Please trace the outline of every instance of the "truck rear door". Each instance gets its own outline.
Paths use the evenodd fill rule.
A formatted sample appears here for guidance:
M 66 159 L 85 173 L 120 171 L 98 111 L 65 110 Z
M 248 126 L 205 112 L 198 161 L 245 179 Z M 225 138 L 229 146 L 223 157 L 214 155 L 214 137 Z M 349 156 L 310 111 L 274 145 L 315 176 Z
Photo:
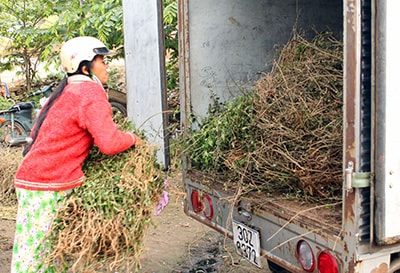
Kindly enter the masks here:
M 378 244 L 391 244 L 400 241 L 400 220 L 399 216 L 400 208 L 400 128 L 399 124 L 400 110 L 400 89 L 398 80 L 400 72 L 399 66 L 400 62 L 400 53 L 399 49 L 400 35 L 398 28 L 400 24 L 400 2 L 395 0 L 388 0 L 386 1 L 377 1 L 378 9 L 380 11 L 377 15 L 376 51 L 376 59 L 374 60 L 376 67 L 376 122 L 376 146 L 375 193 L 375 228 L 376 240 Z

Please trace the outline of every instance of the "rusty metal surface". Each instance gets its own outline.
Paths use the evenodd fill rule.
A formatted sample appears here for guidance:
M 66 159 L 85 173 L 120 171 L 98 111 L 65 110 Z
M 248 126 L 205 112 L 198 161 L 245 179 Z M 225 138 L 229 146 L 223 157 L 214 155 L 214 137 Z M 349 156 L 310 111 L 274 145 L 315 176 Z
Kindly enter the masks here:
M 357 110 L 356 92 L 358 89 L 358 76 L 359 68 L 358 66 L 357 33 L 359 26 L 358 18 L 360 5 L 360 2 L 356 0 L 348 0 L 345 5 L 344 31 L 344 157 L 343 168 L 345 169 L 348 163 L 352 161 L 356 167 L 357 161 L 356 133 L 358 133 L 356 129 L 356 108 Z M 354 238 L 356 237 L 355 230 L 356 230 L 355 215 L 355 190 L 348 192 L 344 192 L 343 197 L 343 226 L 344 230 L 343 235 L 349 243 L 345 245 L 346 256 L 350 255 L 354 255 L 356 247 Z M 346 270 L 350 273 L 354 272 L 354 266 L 355 256 L 349 258 L 349 262 L 346 266 Z
M 190 107 L 191 103 L 190 96 L 191 87 L 190 78 L 190 67 L 189 63 L 190 57 L 189 34 L 189 27 L 188 0 L 178 0 L 178 20 L 179 54 L 179 76 L 181 95 L 181 115 L 182 119 L 181 121 L 182 129 L 185 129 L 190 123 L 189 119 L 190 117 Z

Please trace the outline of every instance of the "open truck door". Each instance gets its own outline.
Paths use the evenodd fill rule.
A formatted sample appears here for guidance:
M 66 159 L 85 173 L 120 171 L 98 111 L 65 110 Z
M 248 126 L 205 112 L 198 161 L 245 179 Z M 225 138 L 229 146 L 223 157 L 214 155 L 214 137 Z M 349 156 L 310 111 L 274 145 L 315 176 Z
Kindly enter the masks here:
M 400 33 L 397 27 L 400 25 L 400 1 L 388 0 L 386 1 L 376 1 L 376 29 L 374 53 L 375 74 L 372 76 L 376 77 L 375 84 L 376 93 L 374 98 L 376 106 L 376 128 L 374 132 L 376 134 L 375 179 L 375 219 L 374 217 L 376 242 L 382 245 L 392 244 L 400 241 L 400 220 L 399 216 L 400 208 L 400 127 L 398 121 L 400 114 L 400 85 L 398 80 L 399 76 L 400 53 L 399 49 L 400 37 Z
M 157 156 L 159 163 L 167 168 L 169 164 L 169 148 L 167 130 L 167 117 L 166 112 L 167 104 L 166 97 L 165 55 L 163 29 L 163 0 L 148 0 L 144 1 L 136 0 L 123 0 L 124 39 L 127 92 L 127 103 L 128 117 L 140 128 L 137 128 L 144 131 L 149 142 L 154 144 L 158 149 Z

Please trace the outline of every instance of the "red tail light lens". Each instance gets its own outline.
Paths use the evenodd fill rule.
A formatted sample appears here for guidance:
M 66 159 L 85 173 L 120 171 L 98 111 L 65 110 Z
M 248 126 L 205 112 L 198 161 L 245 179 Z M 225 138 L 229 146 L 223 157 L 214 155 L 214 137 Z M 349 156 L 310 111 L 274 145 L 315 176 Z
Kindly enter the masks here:
M 315 267 L 315 257 L 310 245 L 305 241 L 304 240 L 300 240 L 297 245 L 297 257 L 302 267 L 305 271 L 310 272 L 314 271 Z
M 213 216 L 213 207 L 212 200 L 209 195 L 206 195 L 202 196 L 199 192 L 198 190 L 193 190 L 191 194 L 191 199 L 192 207 L 194 212 L 197 213 L 203 212 L 204 216 L 210 220 Z
M 338 265 L 334 257 L 329 253 L 324 251 L 324 252 L 321 253 L 318 258 L 318 264 L 319 272 L 322 273 L 337 273 L 339 272 Z
M 203 199 L 204 209 L 204 214 L 206 218 L 211 219 L 213 216 L 213 209 L 212 200 L 209 195 L 205 195 Z
M 191 199 L 193 210 L 194 212 L 198 213 L 202 211 L 204 207 L 204 206 L 201 199 L 200 200 L 200 195 L 198 191 L 197 190 L 193 190 L 191 194 Z

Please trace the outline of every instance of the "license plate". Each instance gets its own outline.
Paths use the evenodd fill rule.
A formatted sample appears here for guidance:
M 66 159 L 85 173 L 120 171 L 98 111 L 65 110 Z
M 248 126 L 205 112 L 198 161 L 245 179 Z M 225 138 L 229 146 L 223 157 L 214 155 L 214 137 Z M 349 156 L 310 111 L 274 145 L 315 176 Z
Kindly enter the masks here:
M 240 255 L 246 259 L 251 263 L 261 268 L 260 257 L 260 239 L 259 232 L 237 221 L 234 220 L 232 221 L 233 229 L 234 245 L 239 255 Z

